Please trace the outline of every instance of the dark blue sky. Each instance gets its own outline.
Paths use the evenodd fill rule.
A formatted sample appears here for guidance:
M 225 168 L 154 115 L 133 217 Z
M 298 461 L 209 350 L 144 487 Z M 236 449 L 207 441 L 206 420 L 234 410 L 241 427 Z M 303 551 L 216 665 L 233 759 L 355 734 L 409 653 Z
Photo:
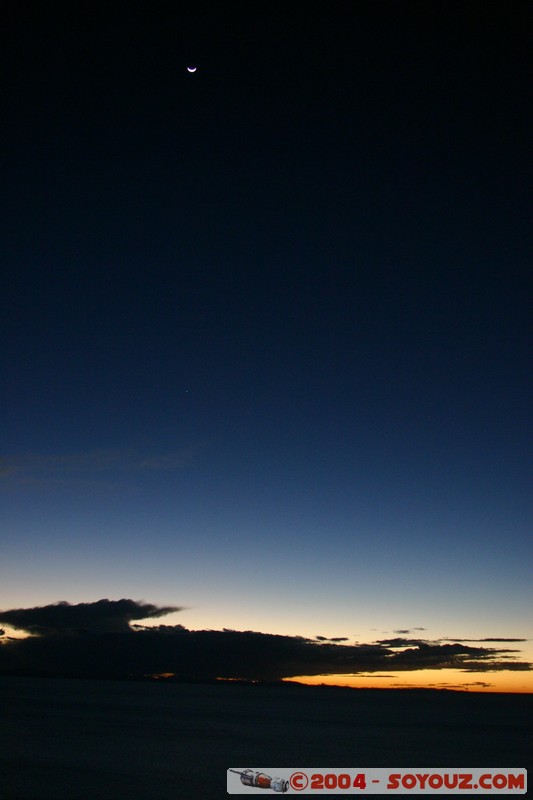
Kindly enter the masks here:
M 1 607 L 124 596 L 192 607 L 178 618 L 184 625 L 369 638 L 368 631 L 423 626 L 438 635 L 524 635 L 528 552 L 527 494 L 531 388 L 528 374 L 527 73 L 527 4 L 493 8 L 479 2 L 179 3 L 170 8 L 145 4 L 29 3 L 5 13 L 2 89 L 5 105 L 2 226 L 4 387 L 2 418 L 5 530 Z

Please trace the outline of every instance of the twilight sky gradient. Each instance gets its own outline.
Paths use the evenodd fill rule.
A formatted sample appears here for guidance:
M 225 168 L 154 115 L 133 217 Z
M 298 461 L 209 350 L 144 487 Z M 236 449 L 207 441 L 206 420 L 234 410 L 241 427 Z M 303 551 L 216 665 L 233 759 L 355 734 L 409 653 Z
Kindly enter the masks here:
M 4 10 L 1 85 L 5 113 L 2 179 L 2 487 L 0 609 L 126 598 L 182 608 L 162 621 L 195 630 L 227 628 L 306 637 L 347 637 L 350 644 L 378 642 L 402 635 L 430 641 L 526 638 L 508 658 L 533 661 L 531 606 L 529 288 L 530 243 L 526 213 L 528 146 L 528 6 L 463 2 L 199 2 L 187 3 L 14 3 Z M 531 692 L 531 671 L 468 672 L 428 669 L 344 679 L 356 685 L 464 685 Z

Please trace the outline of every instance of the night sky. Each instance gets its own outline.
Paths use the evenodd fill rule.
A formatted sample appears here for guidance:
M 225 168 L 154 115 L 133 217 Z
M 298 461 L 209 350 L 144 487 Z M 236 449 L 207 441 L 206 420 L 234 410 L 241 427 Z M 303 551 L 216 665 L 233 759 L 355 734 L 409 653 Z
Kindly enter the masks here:
M 531 421 L 528 194 L 529 178 L 528 4 L 472 2 L 260 2 L 195 2 L 6 3 L 2 13 L 2 290 L 1 528 L 0 607 L 6 610 L 126 598 L 176 610 L 147 622 L 198 631 L 250 631 L 294 637 L 346 638 L 348 643 L 404 648 L 490 640 L 499 666 L 463 669 L 453 662 L 397 672 L 384 661 L 365 663 L 343 680 L 359 686 L 428 685 L 532 691 L 531 673 L 517 666 L 533 658 L 531 642 L 501 643 L 531 637 L 530 457 Z

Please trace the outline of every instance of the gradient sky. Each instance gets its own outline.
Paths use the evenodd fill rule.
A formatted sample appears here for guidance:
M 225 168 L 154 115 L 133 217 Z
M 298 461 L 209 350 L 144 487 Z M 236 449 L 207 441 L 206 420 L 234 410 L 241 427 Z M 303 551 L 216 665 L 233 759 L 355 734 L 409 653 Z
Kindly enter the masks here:
M 429 639 L 531 638 L 530 414 L 527 187 L 527 5 L 435 2 L 217 2 L 165 4 L 28 2 L 4 8 L 1 87 L 4 104 L 2 190 L 2 489 L 0 609 L 126 598 L 186 608 L 164 620 L 191 628 L 234 629 L 371 642 L 403 633 Z M 426 670 L 385 678 L 349 678 L 358 685 L 463 685 L 478 681 L 493 689 L 533 690 L 531 672 L 464 673 Z M 516 645 L 518 659 L 533 659 L 530 640 Z

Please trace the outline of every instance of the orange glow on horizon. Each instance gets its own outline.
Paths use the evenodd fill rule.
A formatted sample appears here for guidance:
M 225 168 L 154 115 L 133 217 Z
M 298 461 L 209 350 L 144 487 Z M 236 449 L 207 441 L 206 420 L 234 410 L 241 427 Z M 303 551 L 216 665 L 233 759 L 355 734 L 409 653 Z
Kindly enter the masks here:
M 334 675 L 302 675 L 284 679 L 310 685 L 319 685 L 342 686 L 355 688 L 392 689 L 412 688 L 445 689 L 460 691 L 499 693 L 533 693 L 533 677 L 531 671 L 523 671 L 499 673 L 465 673 L 458 670 L 426 670 L 408 673 L 404 672 L 349 675 L 342 674 Z

